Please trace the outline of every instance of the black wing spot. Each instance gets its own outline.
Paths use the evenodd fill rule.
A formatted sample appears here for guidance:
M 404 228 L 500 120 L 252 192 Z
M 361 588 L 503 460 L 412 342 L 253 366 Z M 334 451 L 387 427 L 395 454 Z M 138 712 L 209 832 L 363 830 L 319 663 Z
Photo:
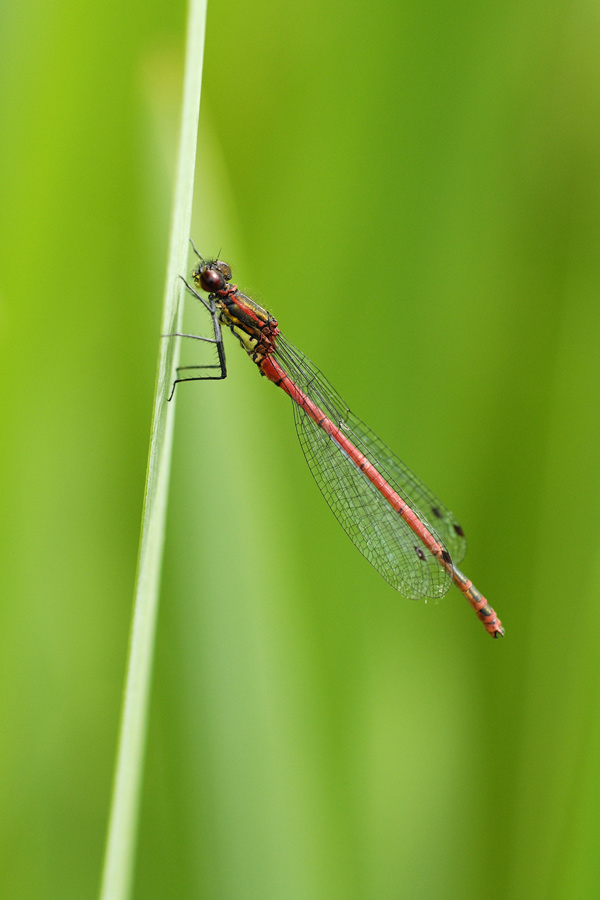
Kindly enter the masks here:
M 442 514 L 438 507 L 432 507 L 432 511 L 434 515 L 435 516 L 440 519 L 442 518 Z
M 445 562 L 449 564 L 452 562 L 451 557 L 447 550 L 443 549 L 445 550 L 442 550 L 442 557 Z
M 426 557 L 423 551 L 420 547 L 415 546 L 414 549 L 417 555 L 420 560 L 425 561 Z
M 462 528 L 459 524 L 454 524 L 453 526 L 454 530 L 459 537 L 465 537 L 464 532 Z

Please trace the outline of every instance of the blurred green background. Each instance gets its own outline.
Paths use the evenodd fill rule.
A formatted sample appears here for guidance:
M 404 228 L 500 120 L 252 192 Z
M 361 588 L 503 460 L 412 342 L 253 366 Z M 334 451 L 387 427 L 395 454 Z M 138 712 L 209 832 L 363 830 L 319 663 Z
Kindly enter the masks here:
M 493 643 L 454 588 L 439 605 L 408 602 L 392 591 L 352 546 L 325 505 L 302 458 L 288 404 L 230 340 L 228 381 L 179 388 L 171 499 L 134 897 L 243 900 L 597 898 L 600 891 L 599 743 L 600 433 L 600 22 L 597 6 L 581 2 L 405 2 L 276 4 L 226 0 L 210 5 L 193 236 L 203 251 L 229 260 L 236 281 L 276 315 L 285 334 L 320 366 L 344 397 L 457 514 L 471 541 L 464 569 L 495 606 L 506 627 L 506 640 Z M 184 4 L 26 0 L 2 5 L 0 23 L 0 358 L 2 367 L 1 730 L 0 896 L 8 898 L 94 898 L 99 884 L 127 648 L 163 292 L 186 19 Z M 189 325 L 206 334 L 209 322 L 196 311 Z

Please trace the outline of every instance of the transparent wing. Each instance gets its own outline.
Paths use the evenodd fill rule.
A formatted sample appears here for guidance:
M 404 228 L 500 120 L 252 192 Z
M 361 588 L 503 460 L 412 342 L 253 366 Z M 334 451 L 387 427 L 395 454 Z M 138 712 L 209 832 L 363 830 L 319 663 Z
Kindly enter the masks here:
M 412 530 L 372 483 L 330 437 L 297 404 L 293 403 L 294 418 L 299 439 L 311 472 L 334 514 L 355 545 L 388 583 L 411 600 L 424 597 L 439 598 L 445 594 L 451 583 L 451 576 L 422 545 Z M 296 384 L 348 437 L 419 517 L 433 536 L 449 553 L 455 564 L 461 561 L 467 549 L 464 534 L 452 514 L 438 499 L 364 423 L 351 413 L 344 401 L 315 366 L 280 334 L 277 338 L 275 357 Z
M 463 530 L 452 513 L 435 495 L 392 451 L 369 427 L 349 411 L 348 418 L 351 433 L 355 436 L 357 445 L 369 448 L 369 452 L 362 450 L 365 456 L 373 455 L 377 458 L 382 470 L 388 473 L 390 483 L 397 485 L 396 490 L 419 514 L 420 518 L 431 526 L 429 530 L 433 529 L 447 549 L 455 565 L 460 564 L 466 554 L 467 544 Z

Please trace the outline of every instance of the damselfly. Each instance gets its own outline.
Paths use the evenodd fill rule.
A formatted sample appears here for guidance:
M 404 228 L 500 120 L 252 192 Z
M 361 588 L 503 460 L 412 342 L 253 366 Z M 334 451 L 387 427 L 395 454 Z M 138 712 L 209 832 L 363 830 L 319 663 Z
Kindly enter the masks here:
M 180 366 L 169 400 L 179 382 L 225 378 L 227 373 L 221 325 L 228 327 L 262 373 L 292 399 L 297 434 L 310 470 L 330 508 L 357 548 L 390 585 L 410 599 L 441 598 L 453 583 L 459 588 L 489 633 L 495 638 L 505 635 L 503 626 L 488 602 L 457 567 L 466 553 L 465 534 L 451 512 L 349 408 L 319 370 L 283 336 L 274 317 L 231 283 L 231 268 L 222 260 L 204 259 L 194 247 L 199 260 L 192 274 L 195 286 L 208 293 L 208 301 L 184 280 L 187 290 L 203 304 L 213 318 L 214 338 L 179 333 L 170 336 L 188 337 L 216 344 L 219 362 L 213 366 Z M 184 370 L 216 368 L 220 373 L 179 377 Z

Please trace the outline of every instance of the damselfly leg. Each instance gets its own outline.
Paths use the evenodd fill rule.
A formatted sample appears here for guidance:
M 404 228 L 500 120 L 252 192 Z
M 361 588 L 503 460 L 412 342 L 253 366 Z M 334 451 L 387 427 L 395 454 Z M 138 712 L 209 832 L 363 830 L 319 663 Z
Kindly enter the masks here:
M 214 338 L 179 332 L 162 335 L 162 337 L 171 337 L 175 336 L 197 340 L 216 345 L 219 359 L 219 364 L 205 365 L 181 366 L 176 369 L 177 376 L 181 371 L 204 369 L 219 369 L 220 373 L 216 375 L 207 375 L 184 377 L 178 377 L 174 380 L 168 400 L 172 399 L 177 384 L 188 381 L 209 380 L 223 380 L 227 375 L 225 351 L 218 314 L 214 298 L 210 295 L 208 302 L 199 294 L 180 276 L 187 291 L 203 304 L 211 316 L 214 334 Z M 198 252 L 192 243 L 194 250 L 199 257 Z

